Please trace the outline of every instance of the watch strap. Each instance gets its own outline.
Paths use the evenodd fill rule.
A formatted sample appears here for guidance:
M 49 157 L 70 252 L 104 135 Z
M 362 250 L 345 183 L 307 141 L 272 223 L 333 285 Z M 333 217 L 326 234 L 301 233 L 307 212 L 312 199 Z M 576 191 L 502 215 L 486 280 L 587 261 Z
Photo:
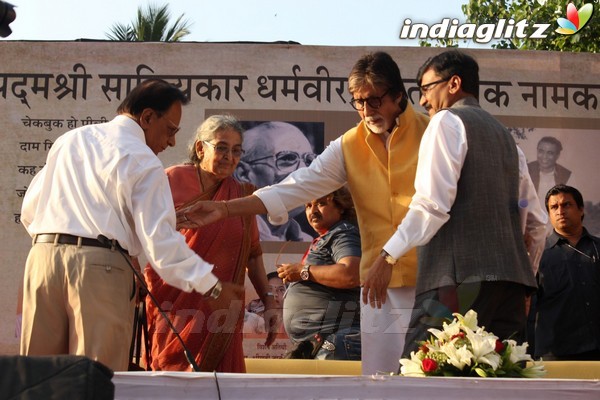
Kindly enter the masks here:
M 210 292 L 206 294 L 206 297 L 217 300 L 220 295 L 222 290 L 222 283 L 219 279 L 217 282 L 210 291 Z
M 304 264 L 302 269 L 300 273 L 301 280 L 306 281 L 308 281 L 310 278 L 310 267 L 312 267 L 308 264 Z
M 388 253 L 383 248 L 380 253 L 380 257 L 381 255 L 387 263 L 392 266 L 396 264 L 398 260 L 394 258 Z

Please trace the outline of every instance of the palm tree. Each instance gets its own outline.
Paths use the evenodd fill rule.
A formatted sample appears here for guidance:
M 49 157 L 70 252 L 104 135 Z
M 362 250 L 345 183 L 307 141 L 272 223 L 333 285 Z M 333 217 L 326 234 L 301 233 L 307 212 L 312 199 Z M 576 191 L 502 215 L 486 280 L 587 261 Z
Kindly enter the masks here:
M 129 25 L 119 23 L 115 23 L 111 28 L 110 33 L 105 33 L 108 39 L 116 41 L 158 41 L 173 42 L 178 41 L 190 33 L 189 29 L 190 25 L 188 21 L 183 19 L 184 14 L 180 15 L 172 26 L 168 27 L 170 17 L 170 13 L 167 4 L 159 8 L 158 6 L 149 4 L 144 11 L 140 5 L 137 14 L 137 19 Z

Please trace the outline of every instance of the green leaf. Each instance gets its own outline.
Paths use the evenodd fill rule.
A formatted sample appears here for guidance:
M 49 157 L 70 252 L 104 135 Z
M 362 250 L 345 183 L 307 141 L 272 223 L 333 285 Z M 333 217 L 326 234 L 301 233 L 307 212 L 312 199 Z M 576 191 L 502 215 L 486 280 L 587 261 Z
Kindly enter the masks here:
M 149 4 L 145 9 L 138 7 L 136 18 L 130 25 L 114 24 L 109 33 L 106 34 L 108 39 L 118 41 L 163 41 L 168 42 L 175 41 L 179 41 L 190 33 L 190 23 L 183 19 L 184 15 L 179 16 L 173 24 L 169 24 L 171 19 L 168 3 L 160 7 L 155 5 Z

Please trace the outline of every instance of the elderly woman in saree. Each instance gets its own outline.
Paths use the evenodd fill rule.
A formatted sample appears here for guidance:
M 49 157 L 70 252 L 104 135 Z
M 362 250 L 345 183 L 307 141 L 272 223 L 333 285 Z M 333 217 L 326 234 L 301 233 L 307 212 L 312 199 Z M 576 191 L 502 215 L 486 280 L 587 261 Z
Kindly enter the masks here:
M 243 154 L 243 129 L 234 117 L 227 115 L 217 115 L 207 118 L 197 129 L 195 138 L 189 149 L 189 162 L 166 169 L 176 210 L 188 207 L 195 202 L 204 200 L 223 201 L 251 194 L 254 188 L 248 184 L 242 184 L 231 177 Z M 245 366 L 242 342 L 244 299 L 229 307 L 239 307 L 241 313 L 232 333 L 223 330 L 225 315 L 218 310 L 212 313 L 206 296 L 195 292 L 187 293 L 165 283 L 148 264 L 144 272 L 149 288 L 180 334 L 186 346 L 202 371 L 235 372 L 245 372 Z M 178 226 L 190 248 L 208 262 L 214 264 L 213 272 L 221 281 L 229 281 L 244 285 L 246 270 L 250 280 L 265 305 L 266 311 L 276 308 L 273 294 L 269 291 L 256 222 L 254 217 L 231 217 L 207 226 L 187 229 Z M 154 370 L 189 371 L 190 366 L 179 341 L 148 297 L 146 301 L 151 352 L 150 366 Z M 265 329 L 268 333 L 265 345 L 269 345 L 274 341 L 279 322 L 276 312 L 266 312 Z

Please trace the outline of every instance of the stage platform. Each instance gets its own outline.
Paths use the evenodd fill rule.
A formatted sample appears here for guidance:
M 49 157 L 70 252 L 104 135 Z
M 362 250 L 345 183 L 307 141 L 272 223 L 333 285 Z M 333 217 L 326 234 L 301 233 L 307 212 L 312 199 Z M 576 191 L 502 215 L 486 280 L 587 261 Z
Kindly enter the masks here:
M 359 376 L 354 373 L 360 370 L 360 363 L 350 362 L 299 360 L 253 360 L 247 362 L 248 374 L 165 372 L 117 372 L 113 378 L 116 400 L 132 399 L 332 399 L 496 399 L 500 400 L 515 399 L 539 400 L 570 399 L 600 399 L 600 362 L 545 362 L 548 373 L 544 379 L 472 378 L 410 378 L 383 375 L 371 376 Z

